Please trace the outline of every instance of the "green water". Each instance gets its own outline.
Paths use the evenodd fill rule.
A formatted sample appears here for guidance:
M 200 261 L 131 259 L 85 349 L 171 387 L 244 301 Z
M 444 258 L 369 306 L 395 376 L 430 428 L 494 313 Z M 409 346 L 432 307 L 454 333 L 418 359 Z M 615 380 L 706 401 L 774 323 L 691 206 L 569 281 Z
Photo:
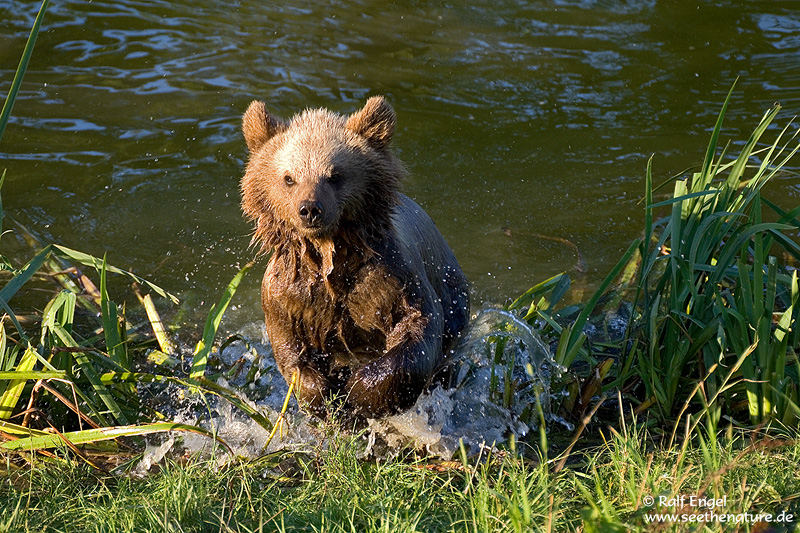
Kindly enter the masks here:
M 9 169 L 2 197 L 7 214 L 45 239 L 109 258 L 110 262 L 151 278 L 182 297 L 187 321 L 204 312 L 236 270 L 255 255 L 248 247 L 250 230 L 240 215 L 238 185 L 247 151 L 239 131 L 239 117 L 252 98 L 264 99 L 272 111 L 285 117 L 307 106 L 323 106 L 350 113 L 372 94 L 385 94 L 396 109 L 400 122 L 393 146 L 411 171 L 404 190 L 427 209 L 449 242 L 473 286 L 473 301 L 499 303 L 547 277 L 567 270 L 580 288 L 596 285 L 641 229 L 643 176 L 647 158 L 653 153 L 657 181 L 700 162 L 710 128 L 733 79 L 740 77 L 724 133 L 742 141 L 767 107 L 777 100 L 785 107 L 780 125 L 800 111 L 800 5 L 796 2 L 561 1 L 452 3 L 367 1 L 326 3 L 239 1 L 52 1 L 0 152 L 0 167 Z M 39 2 L 0 0 L 0 93 L 6 93 Z M 260 319 L 257 273 L 250 275 L 228 320 L 242 323 Z M 789 174 L 772 185 L 770 195 L 787 206 L 799 203 L 798 178 Z M 21 260 L 31 254 L 9 234 L 2 239 L 3 251 Z

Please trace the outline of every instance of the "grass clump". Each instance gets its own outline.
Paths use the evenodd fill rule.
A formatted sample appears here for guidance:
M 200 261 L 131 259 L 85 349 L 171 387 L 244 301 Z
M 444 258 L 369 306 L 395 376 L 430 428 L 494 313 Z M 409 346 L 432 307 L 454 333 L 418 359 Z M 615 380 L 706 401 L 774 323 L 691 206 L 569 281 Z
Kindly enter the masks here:
M 639 316 L 630 334 L 635 345 L 628 353 L 625 367 L 635 369 L 644 386 L 646 401 L 655 405 L 663 418 L 669 420 L 687 399 L 685 385 L 704 384 L 696 392 L 706 403 L 724 386 L 729 387 L 707 411 L 718 421 L 723 412 L 735 417 L 739 410 L 737 399 L 742 399 L 752 424 L 775 422 L 796 425 L 800 421 L 797 400 L 798 375 L 795 349 L 798 345 L 798 285 L 796 273 L 779 266 L 773 247 L 779 247 L 798 258 L 798 246 L 788 235 L 799 227 L 788 223 L 792 217 L 781 216 L 777 222 L 763 222 L 761 190 L 797 152 L 796 132 L 785 140 L 788 125 L 769 147 L 756 151 L 757 144 L 781 108 L 776 105 L 766 113 L 735 160 L 726 161 L 727 146 L 715 156 L 727 99 L 711 138 L 701 170 L 685 180 L 676 181 L 671 200 L 653 203 L 652 176 L 648 166 L 645 229 L 635 303 Z M 654 222 L 654 210 L 662 206 L 671 208 L 669 216 Z M 762 159 L 751 169 L 749 165 L 757 155 Z M 727 368 L 739 369 L 726 379 Z
M 797 217 L 800 208 L 786 212 L 761 197 L 762 189 L 784 169 L 800 148 L 797 129 L 790 134 L 791 123 L 782 129 L 772 143 L 762 147 L 761 141 L 781 108 L 777 105 L 766 112 L 736 157 L 728 157 L 730 143 L 720 150 L 719 139 L 730 93 L 719 116 L 698 172 L 674 180 L 673 192 L 667 200 L 655 202 L 651 160 L 647 165 L 643 238 L 635 239 L 587 303 L 557 308 L 571 281 L 564 273 L 533 287 L 509 306 L 546 335 L 557 340 L 556 362 L 568 367 L 578 359 L 596 366 L 580 388 L 575 387 L 565 406 L 574 416 L 587 410 L 587 392 L 622 390 L 625 399 L 674 429 L 685 414 L 705 417 L 714 428 L 723 418 L 740 425 L 779 424 L 797 427 L 800 422 L 798 395 L 800 368 L 797 357 L 800 339 L 797 273 L 783 258 L 800 259 L 800 246 L 792 239 L 800 229 Z M 623 330 L 587 344 L 586 327 L 592 320 L 599 330 L 608 330 L 608 318 L 627 323 Z M 609 370 L 607 379 L 597 379 L 601 370 Z M 771 210 L 769 222 L 762 211 Z

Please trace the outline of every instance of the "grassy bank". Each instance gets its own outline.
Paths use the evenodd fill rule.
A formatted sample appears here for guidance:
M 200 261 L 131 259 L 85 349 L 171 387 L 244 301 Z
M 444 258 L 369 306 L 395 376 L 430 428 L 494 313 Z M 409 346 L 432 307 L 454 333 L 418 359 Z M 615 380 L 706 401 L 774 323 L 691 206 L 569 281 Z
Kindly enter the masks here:
M 720 514 L 800 512 L 800 477 L 797 473 L 800 442 L 765 438 L 754 441 L 720 438 L 713 453 L 693 445 L 683 452 L 657 447 L 634 426 L 627 426 L 623 433 L 607 432 L 608 442 L 598 449 L 580 451 L 573 466 L 555 474 L 550 466 L 508 455 L 481 463 L 432 463 L 408 457 L 376 464 L 355 459 L 359 443 L 346 436 L 337 437 L 329 447 L 311 456 L 285 456 L 229 465 L 221 470 L 203 461 L 164 464 L 159 473 L 142 478 L 104 475 L 76 462 L 54 463 L 4 474 L 0 488 L 0 529 L 12 531 L 425 531 L 561 531 L 582 528 L 586 531 L 650 531 L 656 527 L 647 523 L 649 513 L 701 513 L 700 508 L 646 505 L 647 496 L 671 498 L 685 494 L 727 500 Z M 785 531 L 787 524 L 762 522 L 734 527 L 709 524 L 709 530 L 749 531 L 771 525 Z M 667 524 L 659 527 L 666 530 L 685 530 L 685 525 Z

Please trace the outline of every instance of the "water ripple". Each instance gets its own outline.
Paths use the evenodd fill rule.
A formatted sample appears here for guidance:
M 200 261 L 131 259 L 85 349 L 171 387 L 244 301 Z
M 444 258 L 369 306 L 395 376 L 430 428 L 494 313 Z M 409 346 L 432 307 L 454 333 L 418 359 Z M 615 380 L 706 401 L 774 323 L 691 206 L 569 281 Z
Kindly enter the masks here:
M 124 256 L 120 260 L 148 272 L 172 246 L 188 246 L 171 255 L 174 270 L 189 277 L 186 288 L 224 285 L 229 274 L 223 267 L 209 273 L 203 264 L 228 265 L 243 258 L 216 246 L 231 235 L 241 235 L 246 250 L 247 230 L 237 207 L 238 183 L 246 153 L 239 129 L 240 114 L 253 98 L 264 99 L 273 113 L 286 117 L 308 106 L 324 106 L 350 113 L 369 95 L 383 93 L 392 101 L 400 117 L 394 146 L 412 171 L 404 187 L 429 210 L 472 280 L 480 300 L 498 301 L 572 265 L 574 258 L 531 237 L 531 233 L 567 238 L 593 260 L 588 269 L 601 279 L 625 244 L 640 232 L 641 208 L 636 203 L 647 158 L 654 153 L 656 169 L 662 179 L 697 162 L 723 99 L 735 77 L 741 79 L 730 106 L 724 135 L 740 139 L 773 101 L 781 101 L 788 115 L 800 114 L 800 14 L 786 2 L 663 3 L 652 0 L 553 0 L 537 3 L 500 0 L 448 5 L 410 1 L 330 3 L 186 0 L 63 0 L 51 4 L 2 146 L 2 168 L 9 168 L 3 204 L 34 225 L 45 221 L 31 205 L 44 212 L 57 240 L 98 250 L 109 248 Z M 0 0 L 0 95 L 7 91 L 40 1 Z M 788 178 L 776 196 L 797 197 L 797 186 Z M 142 225 L 109 223 L 116 215 L 143 220 Z M 197 239 L 196 249 L 209 250 L 200 259 L 181 238 Z M 149 242 L 146 251 L 118 244 L 138 239 Z M 85 229 L 94 226 L 114 229 L 98 235 Z M 86 224 L 74 225 L 74 217 L 86 217 Z M 46 189 L 57 180 L 58 191 Z

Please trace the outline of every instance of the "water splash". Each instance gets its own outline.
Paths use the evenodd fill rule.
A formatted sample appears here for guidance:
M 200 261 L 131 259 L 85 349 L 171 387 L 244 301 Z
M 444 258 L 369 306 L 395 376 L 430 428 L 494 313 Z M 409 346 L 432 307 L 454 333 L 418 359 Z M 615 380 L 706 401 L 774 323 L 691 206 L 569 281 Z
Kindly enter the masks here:
M 375 448 L 378 455 L 405 445 L 422 449 L 430 454 L 449 459 L 458 449 L 460 439 L 473 452 L 484 446 L 504 443 L 512 434 L 520 439 L 544 422 L 561 421 L 550 412 L 551 379 L 563 370 L 557 366 L 544 342 L 530 326 L 512 313 L 500 309 L 485 308 L 476 315 L 452 353 L 452 381 L 446 389 L 439 385 L 420 397 L 412 409 L 404 413 L 380 420 L 369 420 L 370 444 L 383 442 L 384 446 Z
M 423 394 L 411 409 L 401 414 L 377 420 L 370 419 L 364 432 L 365 446 L 361 456 L 375 458 L 390 457 L 403 449 L 412 448 L 449 460 L 458 451 L 460 439 L 472 454 L 484 446 L 500 445 L 512 435 L 520 439 L 543 423 L 561 420 L 550 411 L 551 380 L 563 370 L 557 366 L 545 344 L 531 327 L 512 313 L 500 309 L 486 308 L 477 313 L 450 354 L 450 378 L 445 386 L 439 384 Z M 287 432 L 266 446 L 268 432 L 228 403 L 214 398 L 194 399 L 190 402 L 177 387 L 164 397 L 172 404 L 171 415 L 175 421 L 199 425 L 213 431 L 232 448 L 233 456 L 254 457 L 281 449 L 307 450 L 318 445 L 324 436 L 319 422 L 301 411 L 293 401 L 287 413 Z M 251 324 L 239 331 L 235 340 L 224 347 L 218 355 L 225 374 L 217 379 L 218 383 L 236 391 L 241 399 L 262 412 L 273 423 L 276 419 L 289 388 L 277 369 L 262 324 Z M 191 433 L 178 439 L 172 436 L 146 450 L 140 468 L 145 471 L 168 454 L 209 453 L 214 450 L 222 463 L 231 457 L 215 446 L 212 440 Z

